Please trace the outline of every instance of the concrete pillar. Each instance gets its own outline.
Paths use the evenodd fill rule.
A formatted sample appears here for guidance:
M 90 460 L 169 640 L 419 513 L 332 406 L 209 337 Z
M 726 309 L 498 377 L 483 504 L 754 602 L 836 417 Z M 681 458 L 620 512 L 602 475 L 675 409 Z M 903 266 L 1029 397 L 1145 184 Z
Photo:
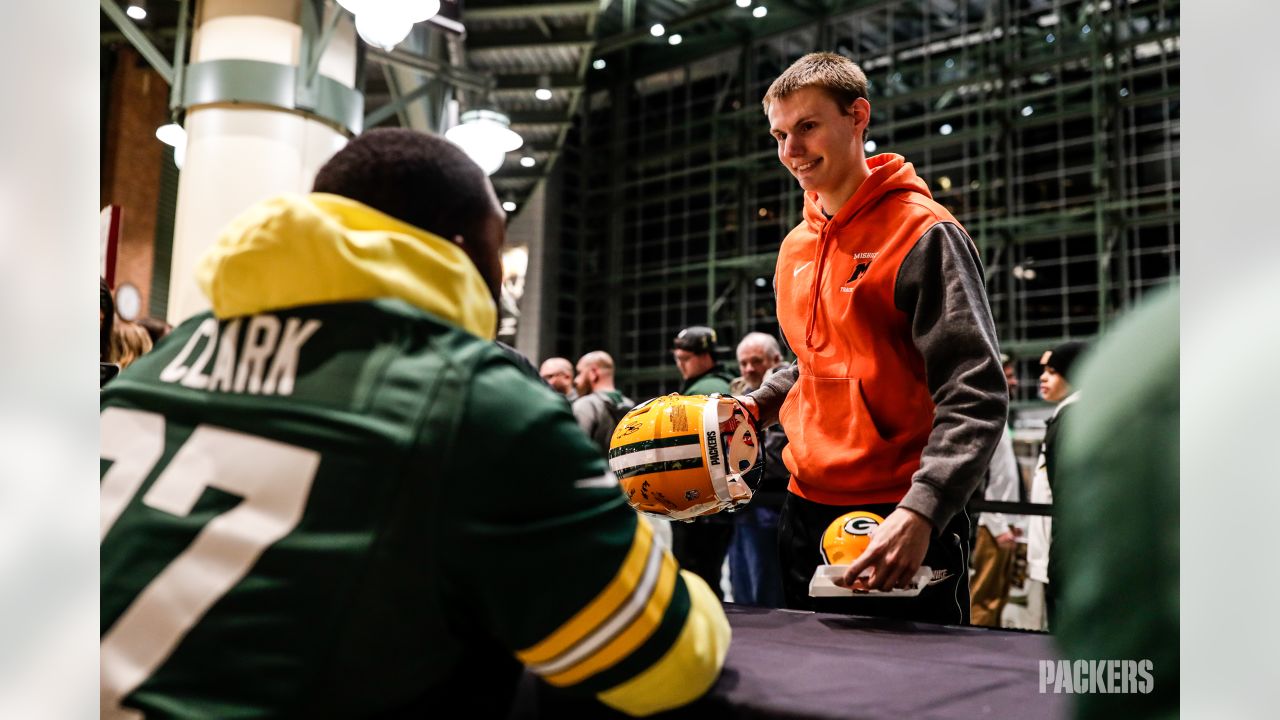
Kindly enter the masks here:
M 188 106 L 185 125 L 188 139 L 184 166 L 179 183 L 167 319 L 174 324 L 210 306 L 194 280 L 194 266 L 225 224 L 255 202 L 286 192 L 307 193 L 317 170 L 348 141 L 345 133 L 333 124 L 290 109 L 265 104 L 213 102 Z M 201 0 L 196 10 L 189 65 L 218 60 L 250 60 L 297 66 L 302 38 L 300 22 L 303 0 Z M 357 43 L 349 15 L 342 20 L 319 63 L 319 73 L 351 88 L 355 83 Z

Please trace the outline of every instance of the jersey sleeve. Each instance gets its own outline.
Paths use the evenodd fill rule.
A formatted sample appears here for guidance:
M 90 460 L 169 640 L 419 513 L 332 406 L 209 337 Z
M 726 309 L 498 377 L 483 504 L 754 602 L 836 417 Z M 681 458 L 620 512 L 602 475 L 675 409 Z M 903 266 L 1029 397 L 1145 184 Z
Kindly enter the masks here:
M 670 552 L 627 504 L 612 473 L 564 404 L 501 361 L 488 361 L 474 376 L 447 472 L 455 479 L 446 495 L 443 566 L 468 606 L 464 611 L 533 672 L 552 685 L 596 696 L 604 703 L 631 715 L 644 715 L 684 705 L 705 693 L 719 674 L 731 634 L 719 601 L 700 578 L 679 569 Z

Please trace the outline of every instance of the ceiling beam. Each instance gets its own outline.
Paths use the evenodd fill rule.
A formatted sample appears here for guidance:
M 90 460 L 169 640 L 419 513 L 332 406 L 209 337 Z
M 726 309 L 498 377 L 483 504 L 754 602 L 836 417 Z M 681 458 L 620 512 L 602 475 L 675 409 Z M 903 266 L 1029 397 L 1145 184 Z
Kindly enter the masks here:
M 479 52 L 489 50 L 528 49 L 536 49 L 554 47 L 586 47 L 595 43 L 594 36 L 582 29 L 564 30 L 549 38 L 539 31 L 485 31 L 468 33 L 465 43 L 468 52 Z
M 541 74 L 501 74 L 496 76 L 494 90 L 533 90 L 541 87 Z M 549 74 L 550 89 L 574 89 L 582 86 L 583 82 L 575 73 Z
M 514 2 L 510 0 L 467 0 L 464 6 L 463 21 L 558 16 L 593 15 L 600 10 L 600 0 L 586 0 L 555 2 Z
M 541 179 L 545 174 L 544 168 L 536 165 L 532 168 L 525 168 L 518 165 L 511 167 L 504 165 L 493 177 L 511 181 L 520 180 L 528 180 L 535 181 Z
M 492 86 L 493 80 L 491 76 L 441 62 L 401 49 L 396 49 L 389 52 L 377 48 L 369 47 L 367 51 L 368 58 L 384 63 L 388 63 L 415 70 L 440 79 L 455 86 L 482 92 L 488 91 Z
M 715 0 L 662 23 L 668 34 L 701 21 L 709 19 L 730 8 L 736 8 L 735 0 Z M 612 53 L 640 42 L 655 40 L 647 26 L 602 39 L 595 45 L 595 55 L 600 56 Z
M 174 81 L 174 71 L 172 65 L 150 40 L 113 0 L 100 0 L 101 9 L 123 34 L 133 46 L 162 77 L 171 87 Z
M 559 125 L 570 124 L 571 120 L 563 112 L 545 111 L 513 111 L 508 114 L 512 125 Z

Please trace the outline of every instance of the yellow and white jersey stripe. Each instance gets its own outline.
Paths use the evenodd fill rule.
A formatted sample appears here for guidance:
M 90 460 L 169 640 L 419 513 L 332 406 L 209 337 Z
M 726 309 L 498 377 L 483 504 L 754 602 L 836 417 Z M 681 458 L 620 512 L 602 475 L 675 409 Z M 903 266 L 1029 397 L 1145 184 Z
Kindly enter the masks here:
M 729 629 L 718 601 L 703 581 L 690 573 L 680 572 L 670 552 L 654 538 L 653 530 L 647 522 L 637 522 L 631 546 L 612 581 L 588 604 L 542 640 L 516 653 L 519 660 L 550 684 L 562 687 L 576 685 L 617 664 L 646 644 L 672 609 L 676 586 L 683 583 L 689 598 L 681 631 L 669 648 L 648 668 L 640 668 L 632 678 L 598 694 L 601 700 L 627 713 L 642 714 L 679 706 L 704 693 L 718 674 L 728 645 Z

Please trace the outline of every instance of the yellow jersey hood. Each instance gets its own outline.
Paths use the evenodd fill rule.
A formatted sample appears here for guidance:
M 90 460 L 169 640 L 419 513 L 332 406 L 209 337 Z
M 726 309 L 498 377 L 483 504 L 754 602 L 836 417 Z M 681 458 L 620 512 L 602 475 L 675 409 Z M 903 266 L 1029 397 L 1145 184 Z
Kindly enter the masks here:
M 454 324 L 481 338 L 495 338 L 497 311 L 487 285 L 465 252 L 456 244 L 345 197 L 322 193 L 280 196 L 255 205 L 230 223 L 196 265 L 197 281 L 220 319 L 303 305 L 398 298 Z

